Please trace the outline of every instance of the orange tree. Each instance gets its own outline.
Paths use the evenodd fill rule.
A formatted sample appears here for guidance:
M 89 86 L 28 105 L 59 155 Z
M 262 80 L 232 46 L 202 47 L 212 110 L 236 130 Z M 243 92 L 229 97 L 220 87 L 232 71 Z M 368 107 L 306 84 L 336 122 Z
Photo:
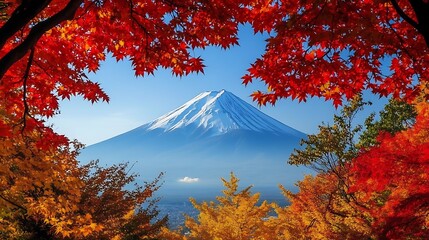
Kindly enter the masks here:
M 283 193 L 291 205 L 284 207 L 275 206 L 275 211 L 279 217 L 272 221 L 277 225 L 276 232 L 277 236 L 281 236 L 281 239 L 373 239 L 375 235 L 372 230 L 371 225 L 371 215 L 360 208 L 367 207 L 361 203 L 363 193 L 356 193 L 352 196 L 348 196 L 344 194 L 344 183 L 337 175 L 332 172 L 319 173 L 315 176 L 306 176 L 303 180 L 298 182 L 299 192 L 293 193 L 283 188 Z
M 167 217 L 159 217 L 156 205 L 158 199 L 152 197 L 153 193 L 160 187 L 159 182 L 161 175 L 152 182 L 147 182 L 143 185 L 136 184 L 136 180 L 137 174 L 128 174 L 129 171 L 128 164 L 124 164 L 114 165 L 110 167 L 104 168 L 98 166 L 98 161 L 93 161 L 88 164 L 81 167 L 80 176 L 84 183 L 81 192 L 81 197 L 74 214 L 84 213 L 91 216 L 92 221 L 102 226 L 102 231 L 93 231 L 84 238 L 87 239 L 155 239 L 161 228 L 166 225 Z M 133 189 L 128 185 L 133 185 Z
M 361 207 L 365 206 L 360 193 L 352 194 L 348 193 L 350 183 L 348 179 L 349 172 L 348 165 L 360 153 L 356 141 L 357 137 L 362 131 L 363 126 L 355 123 L 355 117 L 368 103 L 363 102 L 359 95 L 344 106 L 339 115 L 334 115 L 333 125 L 320 125 L 318 134 L 310 135 L 301 142 L 303 149 L 295 149 L 289 159 L 289 164 L 308 166 L 316 170 L 317 176 L 308 176 L 302 181 L 298 182 L 299 192 L 295 194 L 284 189 L 284 194 L 291 205 L 284 208 L 276 207 L 279 217 L 280 234 L 286 239 L 358 239 L 371 238 L 372 234 L 369 215 L 361 212 Z
M 92 226 L 94 230 L 99 229 L 99 225 L 94 222 L 89 217 L 85 218 L 85 213 L 70 215 L 80 200 L 81 194 L 80 188 L 84 185 L 79 177 L 79 171 L 75 157 L 77 153 L 67 143 L 59 148 L 41 145 L 40 139 L 50 136 L 51 132 L 33 131 L 24 135 L 18 134 L 12 138 L 0 137 L 0 238 L 5 239 L 45 239 L 57 231 L 67 236 L 77 227 L 81 229 Z

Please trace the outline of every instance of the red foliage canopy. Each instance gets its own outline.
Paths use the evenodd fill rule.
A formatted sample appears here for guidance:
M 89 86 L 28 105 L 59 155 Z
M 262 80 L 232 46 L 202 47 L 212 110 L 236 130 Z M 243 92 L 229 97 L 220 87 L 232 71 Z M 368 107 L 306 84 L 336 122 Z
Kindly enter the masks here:
M 321 97 L 332 101 L 337 107 L 345 98 L 349 99 L 366 89 L 382 96 L 392 94 L 396 97 L 402 97 L 409 100 L 415 98 L 426 85 L 429 78 L 427 67 L 429 63 L 429 2 L 422 0 L 409 1 L 405 0 L 315 1 L 296 1 L 275 1 L 267 8 L 260 11 L 252 20 L 256 31 L 269 31 L 271 35 L 267 41 L 266 51 L 261 58 L 256 60 L 243 78 L 243 82 L 247 84 L 257 79 L 267 83 L 268 92 L 257 92 L 252 96 L 262 104 L 270 103 L 274 104 L 279 98 L 288 97 L 304 101 L 310 96 Z
M 380 236 L 380 239 L 402 239 L 413 237 L 424 239 L 429 237 L 429 227 L 427 219 L 429 211 L 429 104 L 425 103 L 418 106 L 418 116 L 415 124 L 411 129 L 398 133 L 394 136 L 387 134 L 380 135 L 379 139 L 380 145 L 372 148 L 367 152 L 362 153 L 352 164 L 351 172 L 354 184 L 349 190 L 367 193 L 368 201 L 372 202 L 371 215 L 375 218 L 374 226 Z
M 237 43 L 238 24 L 243 23 L 248 15 L 250 0 L 226 1 L 205 1 L 185 0 L 179 1 L 115 0 L 108 1 L 86 0 L 42 0 L 38 1 L 10 1 L 2 5 L 1 11 L 8 17 L 0 20 L 0 85 L 1 107 L 12 123 L 29 122 L 32 116 L 41 116 L 50 117 L 58 111 L 58 101 L 78 94 L 92 102 L 100 100 L 109 101 L 108 96 L 103 92 L 98 83 L 90 81 L 84 73 L 97 70 L 100 62 L 105 59 L 106 53 L 110 53 L 118 60 L 128 57 L 132 62 L 136 75 L 152 74 L 158 67 L 171 68 L 174 75 L 181 75 L 203 71 L 202 59 L 191 54 L 191 48 L 203 48 L 209 45 L 214 45 L 226 48 Z M 11 135 L 3 119 L 0 126 L 2 136 Z
M 349 99 L 366 88 L 384 96 L 390 94 L 408 99 L 412 99 L 425 89 L 429 73 L 426 68 L 429 61 L 428 51 L 429 33 L 429 2 L 424 0 L 330 1 L 306 1 L 212 0 L 208 1 L 188 0 L 177 1 L 171 0 L 154 1 L 150 0 L 59 0 L 15 1 L 2 1 L 0 8 L 0 86 L 1 106 L 13 123 L 26 122 L 31 116 L 51 116 L 58 111 L 58 100 L 81 94 L 88 101 L 109 100 L 98 84 L 91 81 L 85 75 L 88 71 L 96 71 L 108 52 L 118 59 L 129 58 L 132 62 L 136 75 L 152 74 L 159 67 L 170 68 L 173 74 L 182 76 L 191 72 L 202 72 L 204 66 L 201 58 L 192 55 L 192 49 L 215 45 L 225 48 L 238 43 L 237 32 L 239 23 L 251 23 L 255 31 L 270 32 L 265 54 L 253 64 L 243 79 L 245 85 L 258 78 L 268 84 L 268 92 L 256 92 L 253 97 L 262 104 L 275 103 L 278 98 L 289 97 L 304 101 L 309 95 L 333 100 L 335 105 L 340 104 L 344 96 Z M 3 136 L 9 134 L 4 122 L 0 121 L 0 129 Z

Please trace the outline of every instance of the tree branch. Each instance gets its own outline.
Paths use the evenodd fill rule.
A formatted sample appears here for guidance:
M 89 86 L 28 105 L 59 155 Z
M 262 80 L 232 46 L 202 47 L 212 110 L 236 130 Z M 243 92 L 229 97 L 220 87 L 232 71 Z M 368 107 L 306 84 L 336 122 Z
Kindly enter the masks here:
M 25 129 L 26 125 L 26 120 L 27 116 L 30 116 L 28 103 L 27 102 L 27 83 L 30 72 L 31 67 L 34 57 L 34 47 L 32 47 L 30 53 L 29 58 L 25 72 L 23 78 L 23 101 L 24 107 L 23 122 L 23 126 L 21 130 L 21 133 L 23 133 Z
M 422 34 L 426 43 L 427 47 L 429 47 L 429 3 L 426 2 L 421 0 L 409 0 L 410 4 L 412 7 L 414 11 L 417 18 L 418 24 L 417 23 L 418 27 L 419 28 L 415 27 L 418 31 L 418 32 Z
M 16 207 L 25 211 L 26 213 L 27 211 L 27 209 L 17 204 L 1 195 L 0 194 L 0 198 L 7 202 L 8 203 Z
M 12 65 L 25 56 L 28 51 L 35 46 L 37 42 L 43 35 L 47 31 L 58 25 L 60 23 L 64 21 L 73 19 L 74 16 L 77 10 L 80 6 L 84 0 L 71 0 L 63 9 L 51 17 L 39 23 L 33 27 L 28 35 L 23 42 L 16 47 L 5 55 L 0 61 L 0 84 L 3 77 L 6 72 Z
M 396 11 L 405 21 L 418 30 L 419 30 L 420 27 L 418 23 L 416 22 L 403 11 L 396 0 L 390 0 L 393 6 Z
M 47 7 L 51 0 L 35 0 L 33 1 L 22 1 L 21 5 L 19 5 L 11 15 L 7 22 L 0 28 L 0 48 L 3 48 L 7 40 L 18 32 L 22 28 L 26 25 L 35 17 L 45 8 Z

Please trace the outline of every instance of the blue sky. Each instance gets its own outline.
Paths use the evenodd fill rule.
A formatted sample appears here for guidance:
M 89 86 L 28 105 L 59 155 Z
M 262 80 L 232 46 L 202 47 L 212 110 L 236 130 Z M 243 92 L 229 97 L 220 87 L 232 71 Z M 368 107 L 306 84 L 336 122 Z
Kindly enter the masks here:
M 109 57 L 101 66 L 98 72 L 89 75 L 90 79 L 99 82 L 110 98 L 110 103 L 101 102 L 93 104 L 82 100 L 79 96 L 61 103 L 60 107 L 61 113 L 49 121 L 57 132 L 64 134 L 72 139 L 77 139 L 83 143 L 89 145 L 109 138 L 132 129 L 150 121 L 178 107 L 203 91 L 218 90 L 224 89 L 233 93 L 270 116 L 298 130 L 308 134 L 316 133 L 318 124 L 332 122 L 333 115 L 337 110 L 332 106 L 332 102 L 326 102 L 321 99 L 309 99 L 306 103 L 289 100 L 281 100 L 274 106 L 264 106 L 260 107 L 250 98 L 250 94 L 256 90 L 263 90 L 267 87 L 259 81 L 244 87 L 240 80 L 252 62 L 264 52 L 266 36 L 260 34 L 254 35 L 252 30 L 248 27 L 241 27 L 239 33 L 240 45 L 227 50 L 211 47 L 204 50 L 195 49 L 194 54 L 203 58 L 206 66 L 204 74 L 193 74 L 182 78 L 174 77 L 169 70 L 162 69 L 155 72 L 155 76 L 135 77 L 131 64 L 127 61 L 117 61 Z M 378 111 L 387 100 L 366 94 L 366 98 L 376 103 L 364 112 Z

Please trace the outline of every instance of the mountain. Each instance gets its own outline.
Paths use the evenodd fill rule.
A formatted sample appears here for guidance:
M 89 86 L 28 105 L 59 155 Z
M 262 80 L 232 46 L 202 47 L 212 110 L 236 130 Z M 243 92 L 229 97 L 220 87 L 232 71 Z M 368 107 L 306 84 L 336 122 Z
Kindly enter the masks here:
M 268 116 L 228 91 L 223 90 L 203 92 L 178 108 L 164 115 L 153 121 L 120 135 L 88 147 L 83 150 L 79 158 L 83 163 L 93 159 L 100 159 L 101 163 L 108 165 L 121 162 L 129 162 L 133 167 L 131 171 L 139 173 L 142 181 L 149 181 L 162 172 L 166 173 L 163 178 L 164 183 L 160 193 L 165 196 L 204 197 L 211 197 L 219 194 L 218 190 L 222 187 L 220 177 L 228 178 L 230 172 L 234 172 L 240 179 L 241 186 L 254 185 L 255 191 L 260 191 L 264 194 L 279 194 L 277 187 L 279 183 L 290 187 L 306 173 L 311 173 L 306 168 L 287 165 L 287 160 L 293 149 L 299 147 L 299 143 L 306 135 Z
M 290 134 L 296 136 L 301 137 L 301 133 L 289 127 L 266 115 L 233 94 L 224 90 L 219 91 L 203 92 L 180 107 L 162 116 L 149 124 L 143 125 L 141 129 L 150 130 L 162 129 L 165 132 L 172 132 L 179 129 L 184 130 L 188 133 L 198 133 L 202 135 L 208 134 L 209 136 L 220 135 L 237 130 L 245 130 L 257 132 L 264 132 L 278 134 Z

